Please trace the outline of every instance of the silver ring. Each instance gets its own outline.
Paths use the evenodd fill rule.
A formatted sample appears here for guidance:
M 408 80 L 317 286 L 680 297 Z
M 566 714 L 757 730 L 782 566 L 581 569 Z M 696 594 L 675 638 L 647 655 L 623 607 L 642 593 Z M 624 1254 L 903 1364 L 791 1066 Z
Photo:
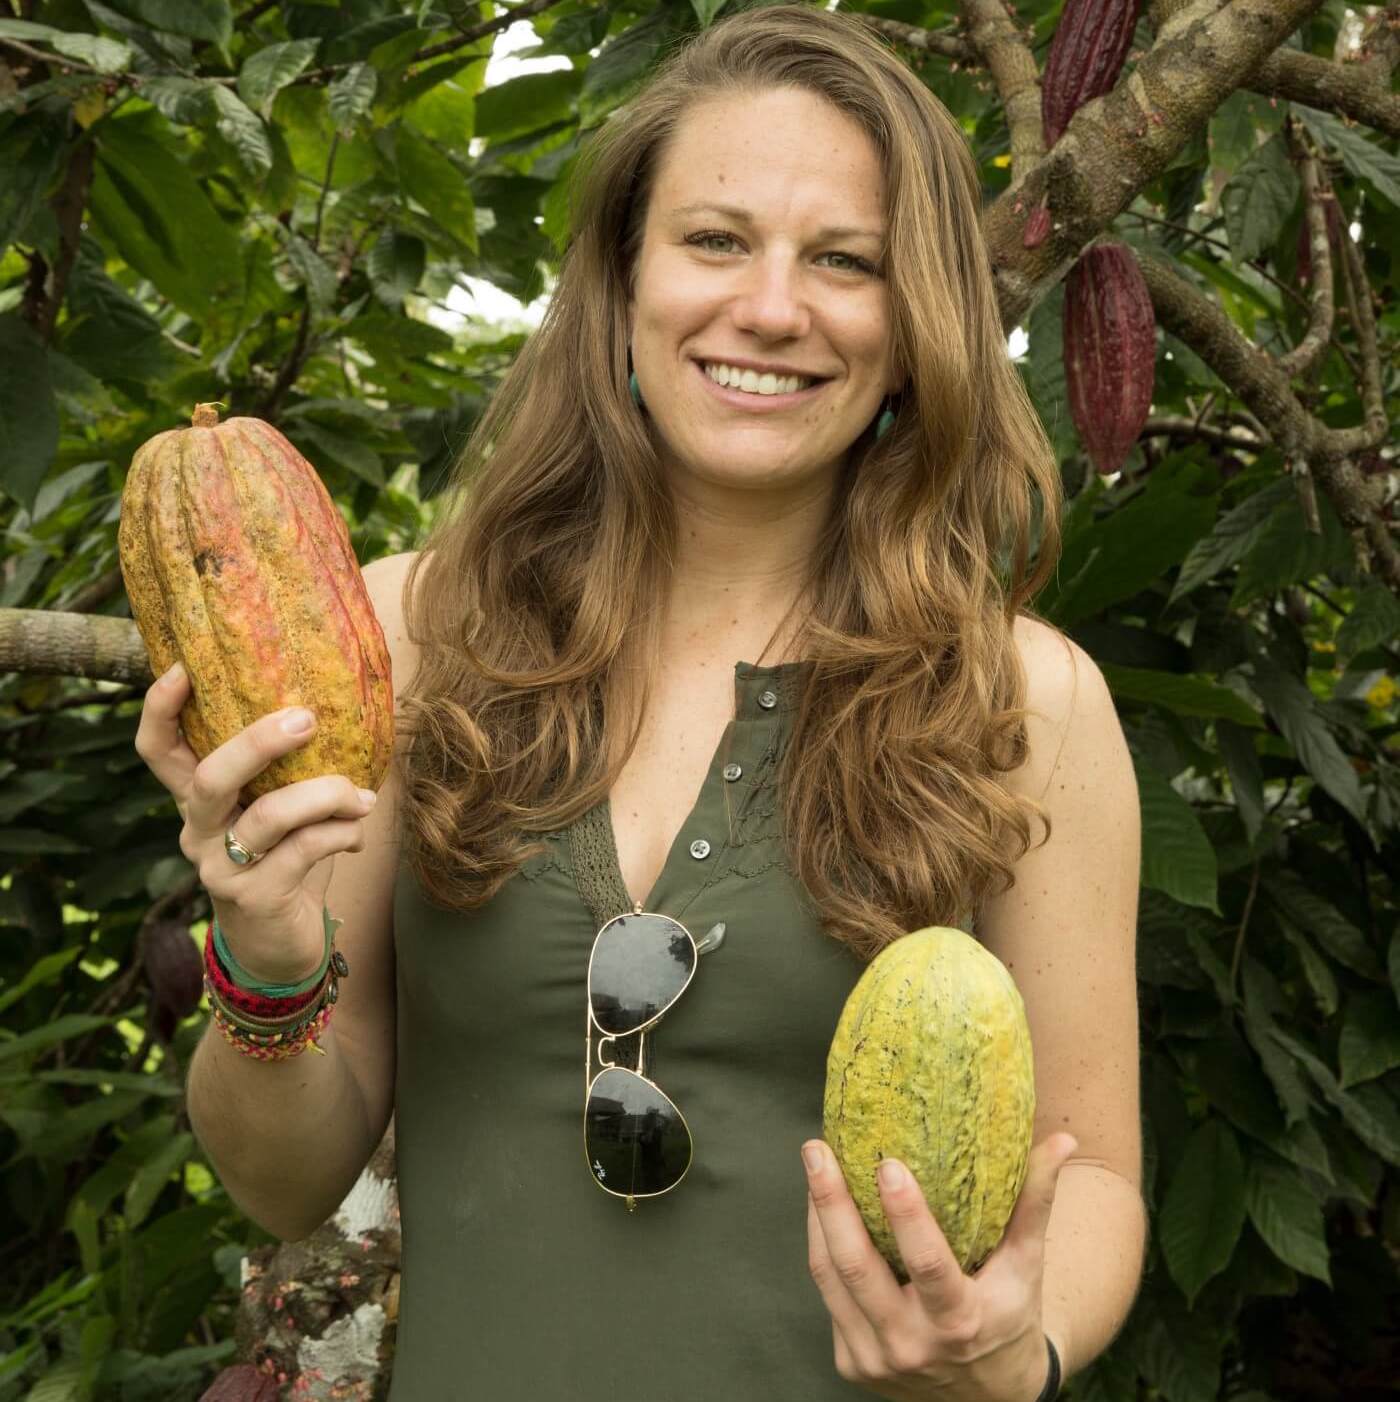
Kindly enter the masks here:
M 225 832 L 224 843 L 225 851 L 231 861 L 240 866 L 246 866 L 254 864 L 265 856 L 265 852 L 255 852 L 240 841 L 231 827 Z

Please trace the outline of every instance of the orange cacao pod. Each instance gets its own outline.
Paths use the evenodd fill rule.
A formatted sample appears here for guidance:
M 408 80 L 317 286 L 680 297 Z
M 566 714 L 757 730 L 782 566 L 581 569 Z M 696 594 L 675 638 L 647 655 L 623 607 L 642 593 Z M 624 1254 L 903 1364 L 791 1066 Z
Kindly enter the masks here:
M 1143 274 L 1132 252 L 1123 244 L 1101 243 L 1086 249 L 1067 276 L 1063 315 L 1063 359 L 1070 410 L 1075 427 L 1099 474 L 1118 472 L 1146 422 L 1152 401 L 1156 351 L 1154 310 Z
M 1077 108 L 1113 89 L 1129 51 L 1142 0 L 1066 0 L 1053 36 L 1042 82 L 1042 114 L 1046 146 L 1055 145 Z
M 223 1369 L 202 1396 L 199 1402 L 278 1402 L 281 1390 L 274 1377 L 260 1371 L 252 1364 L 238 1364 Z
M 132 612 L 157 677 L 180 660 L 191 684 L 179 721 L 190 747 L 201 759 L 263 715 L 299 704 L 318 716 L 313 738 L 267 765 L 240 793 L 241 803 L 294 782 L 327 774 L 346 775 L 358 786 L 378 790 L 390 763 L 393 741 L 393 695 L 389 652 L 354 553 L 345 521 L 314 469 L 274 427 L 254 417 L 235 417 L 221 424 L 213 406 L 199 405 L 190 427 L 162 431 L 137 449 L 124 485 L 118 534 L 119 560 Z

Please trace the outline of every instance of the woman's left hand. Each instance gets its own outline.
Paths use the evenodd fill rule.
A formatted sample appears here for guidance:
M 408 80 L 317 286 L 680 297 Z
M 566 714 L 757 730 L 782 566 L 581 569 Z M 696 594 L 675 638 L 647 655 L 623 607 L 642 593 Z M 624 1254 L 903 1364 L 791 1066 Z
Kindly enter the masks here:
M 1001 1242 L 973 1276 L 962 1271 L 915 1180 L 900 1164 L 902 1183 L 880 1186 L 882 1204 L 911 1280 L 902 1286 L 871 1239 L 830 1148 L 821 1140 L 809 1140 L 802 1148 L 820 1151 L 821 1167 L 808 1173 L 809 1269 L 832 1318 L 836 1369 L 841 1376 L 895 1402 L 1035 1402 L 1047 1378 L 1048 1355 L 1042 1325 L 1041 1293 L 1045 1237 L 1060 1169 L 1078 1145 L 1071 1134 L 1058 1132 L 1032 1148 L 1025 1181 Z

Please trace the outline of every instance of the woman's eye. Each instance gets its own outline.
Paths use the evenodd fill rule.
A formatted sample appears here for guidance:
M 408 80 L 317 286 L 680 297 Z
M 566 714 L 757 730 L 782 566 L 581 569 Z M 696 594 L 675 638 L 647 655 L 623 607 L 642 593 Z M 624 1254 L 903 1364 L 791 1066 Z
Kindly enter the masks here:
M 820 256 L 827 258 L 845 259 L 845 263 L 836 265 L 841 271 L 858 271 L 871 274 L 876 271 L 874 265 L 860 256 L 840 251 L 833 250 Z M 717 231 L 707 231 L 687 236 L 686 243 L 701 247 L 717 241 L 734 243 L 734 235 Z M 719 252 L 725 250 L 708 250 Z

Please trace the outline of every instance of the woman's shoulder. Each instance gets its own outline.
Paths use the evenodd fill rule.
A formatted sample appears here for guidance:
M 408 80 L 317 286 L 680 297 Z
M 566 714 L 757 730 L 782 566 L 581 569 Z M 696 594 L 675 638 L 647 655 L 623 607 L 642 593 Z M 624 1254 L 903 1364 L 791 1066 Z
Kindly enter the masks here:
M 417 664 L 417 649 L 409 636 L 404 623 L 404 594 L 408 584 L 410 569 L 422 552 L 408 551 L 378 558 L 362 567 L 361 571 L 366 590 L 385 638 L 390 653 L 396 697 L 413 675 Z M 427 560 L 417 571 L 417 580 L 421 581 L 427 565 Z
M 1029 750 L 1025 763 L 1008 777 L 1011 788 L 1041 797 L 1071 732 L 1097 723 L 1114 712 L 1105 677 L 1091 656 L 1069 636 L 1048 622 L 1022 614 L 1015 617 L 1013 636 L 1027 680 L 1023 705 L 1028 712 L 1026 723 Z

